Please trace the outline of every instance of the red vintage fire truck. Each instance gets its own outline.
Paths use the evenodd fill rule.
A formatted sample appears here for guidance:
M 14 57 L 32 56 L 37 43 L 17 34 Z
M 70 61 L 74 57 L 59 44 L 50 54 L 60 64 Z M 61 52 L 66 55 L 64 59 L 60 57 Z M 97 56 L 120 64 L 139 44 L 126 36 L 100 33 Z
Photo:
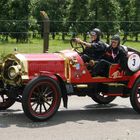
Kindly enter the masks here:
M 2 61 L 0 69 L 1 73 L 0 78 L 0 110 L 4 110 L 8 108 L 13 105 L 16 101 L 22 103 L 23 111 L 27 117 L 34 121 L 44 121 L 52 117 L 57 111 L 60 105 L 61 99 L 63 99 L 64 107 L 67 107 L 68 96 L 71 95 L 84 96 L 88 96 L 92 98 L 96 103 L 101 104 L 108 104 L 114 100 L 117 96 L 124 97 L 129 97 L 132 106 L 136 112 L 140 113 L 140 54 L 138 51 L 128 48 L 128 63 L 129 73 L 121 72 L 119 76 L 113 79 L 112 74 L 120 68 L 119 64 L 113 64 L 110 68 L 108 77 L 96 76 L 98 77 L 92 77 L 90 70 L 87 69 L 87 64 L 84 63 L 81 57 L 81 51 L 84 47 L 74 45 L 74 41 L 71 41 L 72 49 L 68 50 L 64 50 L 57 52 L 53 53 L 31 54 L 22 54 L 18 53 L 12 54 L 7 55 Z

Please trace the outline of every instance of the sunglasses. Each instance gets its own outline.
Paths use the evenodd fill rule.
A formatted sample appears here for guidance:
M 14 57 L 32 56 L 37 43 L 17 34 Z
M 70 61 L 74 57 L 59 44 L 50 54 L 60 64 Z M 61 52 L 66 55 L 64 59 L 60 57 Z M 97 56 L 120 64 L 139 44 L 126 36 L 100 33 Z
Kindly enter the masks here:
M 118 44 L 118 41 L 112 40 L 111 43 Z
M 97 34 L 94 32 L 90 32 L 90 36 L 95 36 Z

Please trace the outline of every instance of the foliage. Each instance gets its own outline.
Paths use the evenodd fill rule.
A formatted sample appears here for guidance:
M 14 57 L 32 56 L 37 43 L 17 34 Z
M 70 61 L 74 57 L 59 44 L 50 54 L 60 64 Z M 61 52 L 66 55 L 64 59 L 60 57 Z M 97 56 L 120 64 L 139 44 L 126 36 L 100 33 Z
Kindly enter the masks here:
M 8 33 L 10 30 L 10 25 L 7 21 L 10 17 L 10 15 L 7 11 L 11 10 L 10 9 L 9 0 L 1 0 L 0 3 L 0 9 L 1 7 L 0 12 L 0 33 L 2 36 L 2 40 L 8 41 L 8 37 L 9 33 Z
M 126 40 L 128 35 L 129 35 L 129 32 L 131 32 L 133 28 L 133 25 L 137 23 L 135 23 L 133 22 L 135 17 L 136 12 L 135 9 L 136 11 L 135 6 L 135 0 L 122 0 L 124 1 L 120 1 L 121 13 L 120 11 L 121 15 L 121 21 L 124 21 L 122 22 L 121 23 L 121 29 L 123 30 L 124 34 L 124 40 Z
M 78 1 L 72 0 L 71 3 L 70 7 L 69 8 L 69 12 L 68 19 L 69 23 L 67 24 L 69 24 L 69 28 L 72 33 L 73 33 L 73 37 L 78 33 L 86 33 L 89 29 L 88 25 L 86 21 L 88 21 L 89 5 L 89 1 L 87 0 L 76 0 Z
M 138 35 L 140 32 L 140 13 L 139 15 L 140 11 L 140 0 L 136 0 L 135 3 L 136 11 L 135 9 L 134 19 L 135 23 L 134 21 L 132 28 L 132 32 L 135 37 L 135 41 L 138 41 Z
M 109 43 L 109 39 L 110 35 L 114 34 L 119 32 L 120 26 L 119 20 L 120 14 L 119 16 L 120 10 L 119 3 L 117 1 L 111 0 L 101 0 L 99 6 L 101 7 L 100 10 L 100 15 L 104 15 L 102 16 L 100 16 L 99 19 L 101 21 L 103 21 L 99 23 L 100 28 L 107 34 L 107 43 Z
M 51 25 L 50 31 L 54 40 L 56 34 L 61 33 L 62 35 L 62 39 L 65 40 L 65 35 L 72 34 L 73 38 L 77 34 L 82 34 L 85 40 L 86 38 L 86 33 L 93 28 L 98 27 L 103 31 L 107 38 L 107 42 L 109 42 L 110 35 L 120 32 L 124 34 L 124 39 L 127 39 L 128 35 L 135 36 L 135 40 L 138 41 L 138 36 L 140 32 L 140 0 L 1 0 L 0 3 L 1 10 L 0 11 L 0 40 L 8 41 L 8 36 L 16 40 L 16 42 L 28 42 L 30 37 L 34 38 L 39 36 L 43 36 L 42 31 L 43 31 L 42 20 L 40 15 L 40 11 L 46 11 L 49 16 Z
M 11 24 L 10 35 L 12 38 L 16 38 L 16 42 L 27 42 L 28 38 L 29 25 L 27 21 L 29 19 L 30 9 L 29 10 L 30 1 L 28 0 L 13 0 L 12 2 L 11 0 L 10 7 L 11 8 L 10 15 L 10 19 L 13 20 Z

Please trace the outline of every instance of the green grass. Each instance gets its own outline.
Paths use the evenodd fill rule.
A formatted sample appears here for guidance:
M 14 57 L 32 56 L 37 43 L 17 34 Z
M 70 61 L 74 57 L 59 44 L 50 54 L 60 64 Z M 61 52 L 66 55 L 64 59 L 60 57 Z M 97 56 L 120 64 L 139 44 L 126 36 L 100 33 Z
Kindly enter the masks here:
M 3 56 L 9 53 L 13 53 L 15 48 L 16 48 L 18 52 L 23 53 L 42 53 L 43 51 L 43 40 L 39 39 L 33 39 L 35 40 L 31 40 L 33 41 L 29 43 L 15 43 L 15 41 L 11 40 L 7 43 L 6 42 L 4 43 L 0 42 L 0 56 Z M 53 52 L 66 49 L 70 49 L 71 47 L 71 46 L 68 40 L 64 41 L 60 40 L 62 39 L 57 39 L 55 40 L 50 40 L 49 45 L 49 52 Z M 140 51 L 140 42 L 135 42 L 129 41 L 124 44 L 127 46 L 129 46 L 136 49 Z
M 0 55 L 5 55 L 9 53 L 13 53 L 15 48 L 16 48 L 18 52 L 23 53 L 42 53 L 43 51 L 43 40 L 39 39 L 35 39 L 30 43 L 20 43 L 10 42 L 6 43 L 6 42 L 4 43 L 0 42 Z M 65 49 L 71 48 L 69 41 L 55 40 L 50 40 L 49 45 L 49 52 L 53 52 Z
M 127 42 L 123 45 L 134 48 L 139 51 L 140 51 L 140 42 L 135 42 L 129 41 Z

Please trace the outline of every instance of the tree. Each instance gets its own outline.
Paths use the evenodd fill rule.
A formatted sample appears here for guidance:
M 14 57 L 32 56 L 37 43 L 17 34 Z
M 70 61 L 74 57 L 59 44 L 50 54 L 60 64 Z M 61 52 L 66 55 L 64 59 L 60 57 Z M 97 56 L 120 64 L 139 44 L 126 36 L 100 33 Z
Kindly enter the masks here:
M 62 32 L 62 37 L 63 41 L 65 39 L 65 35 L 68 30 L 68 27 L 66 25 L 66 15 L 68 14 L 67 11 L 68 13 L 67 8 L 69 7 L 67 7 L 69 3 L 69 0 L 49 0 L 48 3 L 49 1 L 48 13 L 51 20 L 51 31 L 53 36 L 55 36 L 55 32 Z M 58 8 L 54 8 L 54 4 L 56 7 Z
M 40 31 L 41 33 L 43 29 L 42 28 L 42 20 L 40 16 L 39 11 L 44 11 L 48 14 L 50 21 L 50 31 L 52 34 L 53 40 L 55 37 L 55 33 L 58 32 L 63 32 L 68 31 L 65 29 L 67 29 L 65 25 L 66 18 L 67 10 L 66 10 L 69 3 L 69 0 L 64 0 L 66 1 L 62 0 L 41 0 L 36 4 L 35 9 L 33 12 L 34 17 L 39 21 L 38 23 L 40 27 Z
M 62 38 L 64 41 L 66 33 L 71 32 L 74 38 L 77 33 L 81 33 L 84 37 L 84 41 L 86 38 L 87 32 L 92 29 L 96 27 L 100 28 L 107 36 L 107 44 L 109 41 L 110 35 L 117 33 L 121 29 L 124 34 L 124 39 L 127 39 L 127 37 L 131 32 L 131 35 L 135 36 L 135 40 L 138 41 L 138 36 L 140 32 L 140 0 L 1 0 L 0 3 L 1 10 L 0 11 L 0 35 L 5 39 L 3 40 L 8 40 L 8 36 L 15 38 L 17 42 L 23 42 L 28 41 L 29 36 L 29 32 L 33 32 L 33 36 L 37 32 L 43 36 L 42 32 L 44 27 L 42 26 L 43 22 L 40 15 L 40 11 L 46 11 L 50 19 L 51 24 L 50 28 L 50 32 L 52 33 L 53 38 L 55 38 L 55 34 L 61 32 L 62 34 Z
M 135 0 L 120 0 L 119 3 L 120 1 L 121 13 L 120 11 L 121 15 L 121 22 L 122 20 L 121 25 L 121 29 L 123 30 L 124 34 L 123 40 L 127 40 L 127 36 L 129 35 L 133 28 L 133 23 L 134 25 L 133 21 L 136 19 L 134 19 L 135 15 Z
M 65 36 L 68 32 L 69 31 L 69 27 L 67 25 L 67 16 L 69 12 L 68 9 L 68 5 L 69 7 L 70 1 L 68 0 L 64 0 L 66 1 L 61 0 L 64 2 L 62 3 L 61 4 L 61 8 L 60 9 L 61 13 L 61 17 L 62 23 L 61 21 L 59 26 L 60 28 L 59 33 L 61 29 L 62 32 L 62 40 L 65 40 Z
M 89 7 L 89 0 L 76 0 L 78 1 L 72 0 L 69 8 L 69 13 L 68 18 L 69 24 L 68 22 L 71 31 L 73 32 L 73 37 L 75 37 L 76 33 L 84 33 L 84 41 L 86 38 L 86 33 L 89 29 L 87 22 L 88 21 Z
M 116 0 L 101 0 L 103 1 L 99 1 L 99 5 L 100 9 L 99 10 L 99 15 L 100 13 L 99 19 L 101 22 L 99 23 L 99 27 L 103 30 L 104 34 L 105 32 L 107 36 L 107 43 L 109 43 L 110 39 L 110 35 L 115 34 L 118 32 L 119 32 L 120 27 L 119 23 L 119 19 L 120 15 L 119 17 L 120 13 L 119 15 L 120 11 L 119 4 Z
M 138 39 L 138 36 L 140 32 L 140 13 L 139 15 L 140 11 L 140 0 L 136 0 L 135 3 L 136 10 L 135 11 L 134 19 L 134 23 L 132 27 L 133 33 L 133 35 L 135 36 L 135 40 L 137 43 Z
M 100 26 L 98 25 L 100 24 L 96 21 L 98 21 L 100 16 L 99 13 L 99 8 L 100 10 L 99 4 L 99 0 L 91 0 L 90 3 L 90 7 L 89 16 L 89 20 L 94 22 L 90 22 L 91 25 L 89 25 L 93 28 Z
M 9 0 L 1 0 L 0 3 L 1 10 L 0 11 L 0 33 L 4 38 L 4 40 L 8 41 L 8 37 L 9 33 L 8 33 L 10 30 L 10 21 L 9 23 L 10 16 L 10 12 L 9 14 L 10 9 Z
M 30 15 L 30 11 L 29 6 L 30 8 L 29 4 L 30 6 L 30 0 L 13 0 L 15 1 L 11 1 L 10 6 L 11 4 L 10 17 L 11 21 L 12 19 L 11 27 L 10 31 L 11 31 L 10 37 L 11 35 L 11 37 L 16 39 L 16 42 L 27 42 L 28 40 L 29 25 L 28 20 Z

